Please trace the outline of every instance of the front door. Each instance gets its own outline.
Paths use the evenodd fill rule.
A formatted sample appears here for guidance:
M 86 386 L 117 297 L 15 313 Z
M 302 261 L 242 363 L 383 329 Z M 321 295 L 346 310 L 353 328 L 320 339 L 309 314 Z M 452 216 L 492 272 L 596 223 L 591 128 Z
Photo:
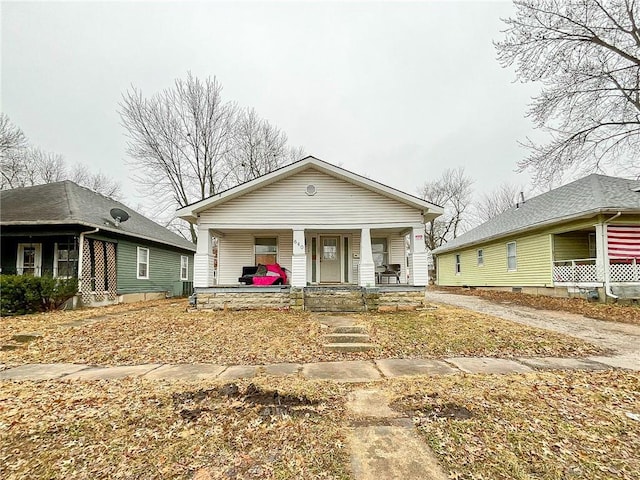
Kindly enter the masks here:
M 320 259 L 320 283 L 340 283 L 341 278 L 340 245 L 340 236 L 322 236 L 320 242 L 321 246 Z

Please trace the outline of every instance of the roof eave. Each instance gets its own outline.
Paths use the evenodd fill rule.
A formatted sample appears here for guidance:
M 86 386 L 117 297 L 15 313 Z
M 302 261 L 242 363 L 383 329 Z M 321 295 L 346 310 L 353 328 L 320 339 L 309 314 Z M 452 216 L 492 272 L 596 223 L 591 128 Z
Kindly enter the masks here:
M 176 216 L 195 224 L 199 213 L 218 204 L 248 193 L 256 189 L 270 184 L 278 179 L 288 177 L 311 166 L 342 179 L 365 187 L 384 195 L 389 196 L 420 210 L 438 215 L 443 213 L 444 209 L 440 206 L 385 185 L 313 157 L 309 157 L 274 171 L 243 184 L 184 207 L 176 211 Z
M 4 221 L 0 222 L 0 226 L 26 226 L 31 225 L 35 226 L 44 225 L 78 225 L 93 228 L 98 228 L 102 230 L 130 237 L 143 239 L 152 242 L 170 246 L 176 248 L 196 252 L 196 246 L 190 247 L 184 246 L 176 243 L 165 241 L 147 236 L 138 234 L 107 226 L 83 221 L 63 221 L 43 220 L 41 221 Z
M 605 214 L 610 213 L 614 214 L 619 212 L 623 213 L 640 213 L 635 209 L 611 208 L 600 208 L 581 213 L 553 219 L 506 232 L 482 238 L 477 240 L 447 248 L 446 245 L 433 250 L 432 254 L 437 255 L 454 251 L 493 241 L 502 238 L 518 234 L 530 230 L 551 226 L 555 224 L 559 224 L 571 220 L 577 220 L 591 217 L 598 214 Z

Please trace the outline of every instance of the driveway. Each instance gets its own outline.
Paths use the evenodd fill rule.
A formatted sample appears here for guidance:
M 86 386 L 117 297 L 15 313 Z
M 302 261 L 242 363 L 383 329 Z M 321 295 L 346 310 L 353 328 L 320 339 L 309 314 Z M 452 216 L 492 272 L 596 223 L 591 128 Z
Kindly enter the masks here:
M 509 303 L 495 303 L 476 296 L 455 294 L 434 290 L 427 290 L 426 295 L 427 302 L 443 303 L 479 312 L 531 326 L 549 330 L 576 337 L 610 350 L 612 355 L 608 357 L 593 357 L 593 359 L 617 367 L 640 370 L 640 326 L 615 322 L 610 322 L 588 318 L 581 315 L 561 311 L 541 310 Z

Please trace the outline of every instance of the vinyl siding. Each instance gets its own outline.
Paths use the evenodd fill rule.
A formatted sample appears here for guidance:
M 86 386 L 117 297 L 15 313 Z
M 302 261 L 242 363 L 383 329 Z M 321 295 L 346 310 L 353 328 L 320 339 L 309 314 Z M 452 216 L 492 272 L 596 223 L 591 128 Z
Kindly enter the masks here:
M 289 231 L 239 231 L 227 233 L 224 237 L 219 238 L 218 284 L 223 285 L 239 284 L 238 279 L 242 273 L 242 267 L 255 265 L 254 244 L 255 237 L 278 237 L 278 263 L 283 267 L 289 270 L 292 268 L 293 242 L 293 234 L 290 229 Z
M 572 232 L 567 234 L 557 235 L 553 235 L 553 254 L 554 260 L 585 259 L 590 258 L 589 243 L 589 232 Z
M 437 284 L 445 286 L 552 286 L 552 259 L 554 255 L 554 242 L 559 238 L 558 234 L 590 229 L 608 217 L 596 216 L 591 218 L 569 222 L 519 236 L 509 236 L 493 241 L 444 253 L 437 256 Z M 516 240 L 517 258 L 517 270 L 513 272 L 507 271 L 506 243 Z M 568 234 L 566 243 L 560 240 L 561 246 L 558 255 L 569 255 L 570 247 L 578 245 L 570 240 L 574 234 Z M 484 252 L 484 267 L 477 266 L 477 251 L 481 247 Z M 459 275 L 455 274 L 455 254 L 461 254 L 461 271 Z M 588 243 L 586 253 L 584 258 L 588 258 Z
M 309 169 L 226 202 L 200 214 L 199 224 L 216 228 L 220 228 L 254 224 L 259 225 L 330 225 L 336 227 L 343 225 L 363 224 L 376 225 L 374 224 L 422 223 L 423 219 L 420 210 L 393 199 L 320 172 L 314 169 Z M 317 190 L 316 195 L 310 196 L 305 193 L 307 185 L 315 185 Z
M 389 264 L 401 264 L 400 282 L 405 284 L 407 279 L 406 272 L 405 239 L 403 235 L 397 234 L 392 234 L 389 238 L 389 257 L 390 255 Z
M 552 284 L 551 238 L 548 233 L 506 239 L 479 246 L 439 255 L 437 259 L 437 266 L 438 284 L 445 286 L 543 286 Z M 507 242 L 516 241 L 517 269 L 514 271 L 507 271 Z M 484 256 L 484 266 L 477 266 L 477 249 L 482 247 Z M 456 275 L 455 270 L 455 255 L 460 254 L 461 273 Z
M 154 292 L 167 291 L 174 295 L 182 295 L 182 282 L 180 278 L 181 256 L 186 254 L 189 258 L 189 281 L 193 281 L 193 254 L 171 249 L 167 249 L 146 243 L 137 243 L 120 239 L 117 244 L 117 289 L 119 294 L 146 292 Z M 137 279 L 137 247 L 149 248 L 149 279 Z

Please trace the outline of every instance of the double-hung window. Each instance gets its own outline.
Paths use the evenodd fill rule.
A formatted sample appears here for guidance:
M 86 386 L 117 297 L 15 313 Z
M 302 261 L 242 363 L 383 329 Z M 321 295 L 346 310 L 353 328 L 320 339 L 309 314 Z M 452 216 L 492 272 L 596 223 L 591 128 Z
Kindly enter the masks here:
M 477 266 L 483 266 L 484 264 L 484 260 L 483 249 L 478 249 L 477 252 Z
M 149 248 L 137 247 L 137 279 L 149 279 Z
M 455 271 L 456 275 L 460 274 L 461 272 L 461 258 L 460 254 L 456 254 L 455 257 Z
M 516 242 L 508 242 L 507 245 L 507 271 L 516 271 L 517 269 Z
M 277 263 L 278 244 L 277 237 L 256 237 L 255 240 L 254 250 L 255 254 L 255 265 L 263 264 L 264 265 Z
M 67 278 L 73 278 L 77 276 L 78 264 L 78 251 L 76 242 L 72 240 L 72 241 L 56 243 L 54 253 L 54 277 Z
M 189 257 L 185 255 L 181 255 L 181 260 L 180 279 L 183 281 L 187 281 L 188 279 L 189 261 Z

